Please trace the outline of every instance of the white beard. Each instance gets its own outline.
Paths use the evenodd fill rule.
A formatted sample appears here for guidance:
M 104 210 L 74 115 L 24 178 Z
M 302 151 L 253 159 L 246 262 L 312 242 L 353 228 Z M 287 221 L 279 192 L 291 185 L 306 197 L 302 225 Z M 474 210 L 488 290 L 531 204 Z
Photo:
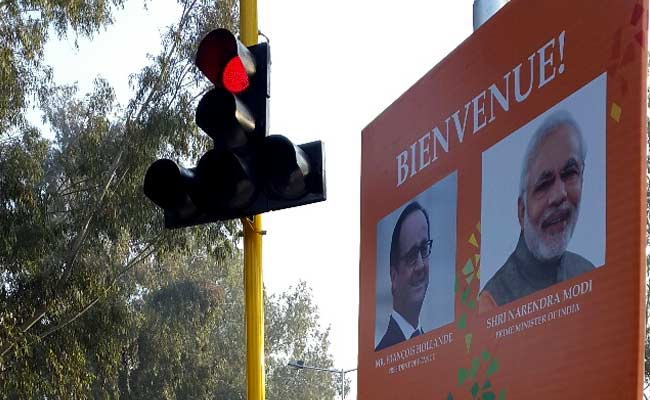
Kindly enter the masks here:
M 524 225 L 523 232 L 525 241 L 528 248 L 537 260 L 543 261 L 547 261 L 561 256 L 566 250 L 573 233 L 578 217 L 579 211 L 579 207 L 575 207 L 567 202 L 563 206 L 547 209 L 539 220 L 539 226 L 533 225 L 529 219 L 527 208 L 524 211 Z M 543 221 L 552 213 L 559 209 L 571 209 L 571 215 L 567 225 L 563 231 L 553 234 L 544 233 L 541 228 Z

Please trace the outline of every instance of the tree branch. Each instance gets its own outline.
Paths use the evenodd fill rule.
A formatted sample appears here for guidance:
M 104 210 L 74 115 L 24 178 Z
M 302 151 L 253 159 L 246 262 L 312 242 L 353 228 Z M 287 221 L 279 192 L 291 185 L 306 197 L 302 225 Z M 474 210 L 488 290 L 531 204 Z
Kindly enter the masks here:
M 185 4 L 180 21 L 174 35 L 174 39 L 171 47 L 167 53 L 162 58 L 160 73 L 148 95 L 145 101 L 144 101 L 136 115 L 135 120 L 138 120 L 154 96 L 167 73 L 169 60 L 175 51 L 179 40 L 178 39 L 179 34 L 186 23 L 191 10 L 195 5 L 197 0 L 195 0 L 189 5 Z M 131 120 L 131 115 L 127 115 L 127 125 Z
M 55 285 L 55 293 L 59 288 L 63 281 L 68 279 L 72 273 L 74 263 L 77 257 L 87 233 L 94 216 L 96 215 L 102 204 L 103 200 L 106 195 L 115 176 L 115 174 L 124 153 L 124 149 L 122 147 L 114 159 L 110 169 L 108 178 L 92 210 L 86 219 L 79 234 L 76 236 L 63 264 L 61 266 L 64 270 L 63 274 L 57 281 Z
M 187 63 L 183 68 L 180 76 L 174 89 L 174 92 L 165 108 L 168 109 L 170 108 L 177 95 L 181 88 L 185 86 L 184 82 L 185 78 L 191 69 L 191 64 Z M 188 82 L 188 84 L 190 83 L 192 82 Z
M 46 330 L 29 343 L 30 345 L 45 338 L 50 335 L 64 328 L 82 316 L 98 302 L 102 299 L 106 297 L 116 284 L 120 278 L 133 269 L 137 265 L 155 252 L 156 246 L 160 241 L 162 233 L 158 233 L 141 252 L 121 269 L 113 278 L 108 286 L 97 296 L 93 300 L 86 304 L 83 309 L 59 324 Z M 39 319 L 34 319 L 31 325 L 22 330 L 23 334 L 29 329 L 39 320 L 45 315 L 46 311 L 44 308 Z M 15 344 L 8 344 L 2 350 L 1 356 L 3 356 L 14 347 Z
M 64 328 L 79 318 L 95 305 L 98 302 L 107 296 L 114 287 L 120 278 L 131 270 L 142 261 L 155 252 L 156 248 L 151 248 L 154 244 L 150 244 L 143 250 L 148 252 L 145 254 L 141 253 L 124 267 L 120 272 L 115 275 L 108 287 L 107 287 L 81 310 L 80 311 L 63 322 L 53 327 L 38 335 L 38 340 L 41 340 L 54 333 Z
M 82 188 L 59 194 L 59 196 L 63 197 L 78 193 L 91 191 L 95 190 L 99 188 L 99 186 L 94 186 L 92 187 L 88 187 Z
M 82 179 L 76 182 L 72 182 L 68 185 L 64 187 L 65 182 L 61 184 L 61 186 L 54 191 L 57 193 L 69 190 L 74 187 L 82 184 L 92 179 L 91 177 L 87 177 L 89 178 Z

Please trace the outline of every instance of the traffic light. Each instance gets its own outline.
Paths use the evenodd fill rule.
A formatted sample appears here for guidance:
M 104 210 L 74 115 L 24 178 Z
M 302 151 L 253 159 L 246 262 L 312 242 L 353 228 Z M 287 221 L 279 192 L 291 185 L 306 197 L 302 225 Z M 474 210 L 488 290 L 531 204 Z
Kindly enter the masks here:
M 270 50 L 268 42 L 246 47 L 227 29 L 216 29 L 204 37 L 197 50 L 196 65 L 214 86 L 199 101 L 196 111 L 196 124 L 214 141 L 214 148 L 205 153 L 194 168 L 184 168 L 171 160 L 163 159 L 155 161 L 147 170 L 144 181 L 144 194 L 164 211 L 166 228 L 176 228 L 248 216 L 325 200 L 326 191 L 323 144 L 319 141 L 296 146 L 284 136 L 268 134 L 269 77 L 270 73 Z

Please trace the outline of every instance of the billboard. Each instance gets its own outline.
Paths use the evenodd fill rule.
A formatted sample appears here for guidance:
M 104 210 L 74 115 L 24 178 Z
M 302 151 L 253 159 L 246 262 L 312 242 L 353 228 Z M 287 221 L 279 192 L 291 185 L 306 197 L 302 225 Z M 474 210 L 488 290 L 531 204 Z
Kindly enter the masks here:
M 362 131 L 361 232 L 358 399 L 426 398 L 431 399 L 479 399 L 640 398 L 643 366 L 644 307 L 646 70 L 647 0 L 619 0 L 529 1 L 513 0 L 378 116 Z

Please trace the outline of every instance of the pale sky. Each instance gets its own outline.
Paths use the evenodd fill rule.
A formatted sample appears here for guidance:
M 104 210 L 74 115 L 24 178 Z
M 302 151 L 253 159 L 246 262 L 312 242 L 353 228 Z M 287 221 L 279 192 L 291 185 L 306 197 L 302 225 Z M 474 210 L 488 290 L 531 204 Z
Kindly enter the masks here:
M 331 326 L 331 350 L 337 370 L 357 367 L 359 270 L 359 232 L 360 144 L 361 130 L 420 78 L 472 33 L 472 0 L 428 1 L 341 0 L 319 1 L 258 0 L 258 28 L 270 39 L 272 60 L 270 134 L 284 134 L 297 144 L 318 140 L 325 142 L 328 201 L 265 214 L 262 227 L 268 232 L 263 241 L 264 286 L 272 293 L 279 293 L 303 279 L 313 290 L 322 326 Z M 98 74 L 107 79 L 115 88 L 118 100 L 124 105 L 130 96 L 127 77 L 147 64 L 146 54 L 157 54 L 160 49 L 159 30 L 177 19 L 181 9 L 171 0 L 150 1 L 146 11 L 141 2 L 132 0 L 115 15 L 116 23 L 91 41 L 80 40 L 78 51 L 69 42 L 51 41 L 46 48 L 47 61 L 53 66 L 56 81 L 60 83 L 78 82 L 82 94 L 91 89 L 93 80 Z M 356 374 L 352 373 L 352 393 L 347 399 L 356 399 Z

